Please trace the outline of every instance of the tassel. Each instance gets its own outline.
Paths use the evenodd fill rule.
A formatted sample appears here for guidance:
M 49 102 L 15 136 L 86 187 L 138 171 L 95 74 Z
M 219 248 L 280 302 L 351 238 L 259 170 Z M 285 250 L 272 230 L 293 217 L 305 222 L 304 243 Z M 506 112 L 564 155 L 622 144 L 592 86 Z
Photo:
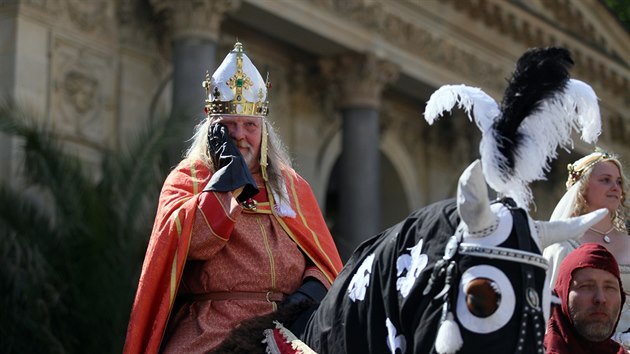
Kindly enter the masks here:
M 267 172 L 268 162 L 268 136 L 266 122 L 264 118 L 262 118 L 262 133 L 261 142 L 260 161 L 261 171 L 264 182 L 268 182 L 268 176 Z
M 435 347 L 438 353 L 443 354 L 455 354 L 463 345 L 463 341 L 460 330 L 457 323 L 454 321 L 453 314 L 449 311 L 442 322 L 437 334 Z

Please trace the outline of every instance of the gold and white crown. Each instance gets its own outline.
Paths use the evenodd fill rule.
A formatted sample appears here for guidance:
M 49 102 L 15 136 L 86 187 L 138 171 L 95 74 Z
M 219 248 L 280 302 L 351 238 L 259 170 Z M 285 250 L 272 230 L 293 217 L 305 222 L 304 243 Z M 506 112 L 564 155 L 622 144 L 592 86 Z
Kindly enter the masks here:
M 210 116 L 226 114 L 248 116 L 267 116 L 268 110 L 267 92 L 269 84 L 265 82 L 259 72 L 245 53 L 241 42 L 236 42 L 233 50 L 229 52 L 221 64 L 210 78 L 207 72 L 206 77 L 202 84 L 206 91 L 207 96 L 205 108 L 206 114 Z

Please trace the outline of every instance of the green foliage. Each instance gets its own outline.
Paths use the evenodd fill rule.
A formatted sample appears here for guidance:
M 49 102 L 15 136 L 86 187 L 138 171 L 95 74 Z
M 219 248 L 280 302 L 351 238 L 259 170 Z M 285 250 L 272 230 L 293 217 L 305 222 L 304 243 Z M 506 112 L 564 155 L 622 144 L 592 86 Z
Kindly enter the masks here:
M 18 179 L 0 184 L 0 293 L 0 336 L 4 353 L 119 353 L 123 346 L 127 323 L 144 253 L 152 225 L 160 187 L 165 175 L 159 164 L 165 148 L 175 136 L 175 119 L 166 120 L 147 128 L 146 133 L 134 139 L 134 147 L 124 151 L 103 151 L 100 177 L 96 178 L 90 167 L 69 152 L 51 128 L 35 123 L 34 117 L 10 104 L 0 107 L 0 131 L 20 142 L 23 159 Z
M 619 19 L 626 29 L 630 31 L 630 0 L 605 0 L 605 2 L 611 10 Z

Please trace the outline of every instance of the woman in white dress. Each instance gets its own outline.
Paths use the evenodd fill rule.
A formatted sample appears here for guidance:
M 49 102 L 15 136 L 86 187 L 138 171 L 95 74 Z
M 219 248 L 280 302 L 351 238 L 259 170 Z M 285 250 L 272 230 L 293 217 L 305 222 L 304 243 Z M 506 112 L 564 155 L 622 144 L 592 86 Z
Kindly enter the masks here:
M 566 183 L 567 191 L 552 213 L 551 220 L 556 220 L 584 214 L 588 212 L 602 208 L 607 208 L 609 212 L 608 216 L 587 231 L 580 239 L 567 241 L 551 245 L 544 250 L 543 255 L 550 261 L 550 289 L 554 287 L 559 266 L 566 255 L 577 248 L 580 244 L 588 242 L 596 242 L 606 247 L 616 258 L 619 264 L 623 286 L 626 291 L 630 290 L 630 238 L 625 224 L 628 208 L 626 204 L 626 179 L 623 173 L 623 167 L 617 156 L 603 151 L 596 151 L 568 165 L 568 178 Z M 616 339 L 621 341 L 621 333 L 630 330 L 630 301 L 627 297 L 617 328 Z

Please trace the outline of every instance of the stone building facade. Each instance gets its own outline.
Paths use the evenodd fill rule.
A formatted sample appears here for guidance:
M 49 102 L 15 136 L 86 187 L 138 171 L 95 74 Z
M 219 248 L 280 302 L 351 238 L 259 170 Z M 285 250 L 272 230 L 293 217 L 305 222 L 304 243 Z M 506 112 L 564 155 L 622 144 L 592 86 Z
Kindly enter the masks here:
M 442 84 L 461 83 L 478 87 L 499 100 L 516 60 L 528 47 L 558 45 L 569 48 L 575 60 L 572 76 L 589 83 L 599 95 L 604 129 L 598 145 L 618 153 L 630 163 L 630 147 L 625 143 L 630 137 L 630 34 L 600 0 L 107 0 L 0 0 L 0 92 L 27 104 L 58 129 L 87 162 L 97 163 L 103 146 L 121 146 L 149 121 L 178 111 L 192 118 L 181 123 L 192 128 L 202 115 L 204 92 L 201 83 L 207 70 L 212 72 L 238 39 L 263 75 L 268 72 L 273 86 L 270 95 L 271 118 L 292 154 L 297 170 L 311 183 L 344 257 L 363 240 L 398 221 L 416 208 L 454 195 L 459 173 L 478 155 L 479 131 L 461 112 L 430 126 L 421 117 L 428 96 Z M 535 217 L 546 219 L 562 194 L 567 162 L 593 149 L 577 140 L 573 155 L 561 152 L 547 181 L 534 184 Z M 1 178 L 8 179 L 14 173 L 20 152 L 15 141 L 2 137 L 0 143 Z M 180 154 L 188 136 L 183 136 L 181 146 L 173 147 L 173 158 Z

